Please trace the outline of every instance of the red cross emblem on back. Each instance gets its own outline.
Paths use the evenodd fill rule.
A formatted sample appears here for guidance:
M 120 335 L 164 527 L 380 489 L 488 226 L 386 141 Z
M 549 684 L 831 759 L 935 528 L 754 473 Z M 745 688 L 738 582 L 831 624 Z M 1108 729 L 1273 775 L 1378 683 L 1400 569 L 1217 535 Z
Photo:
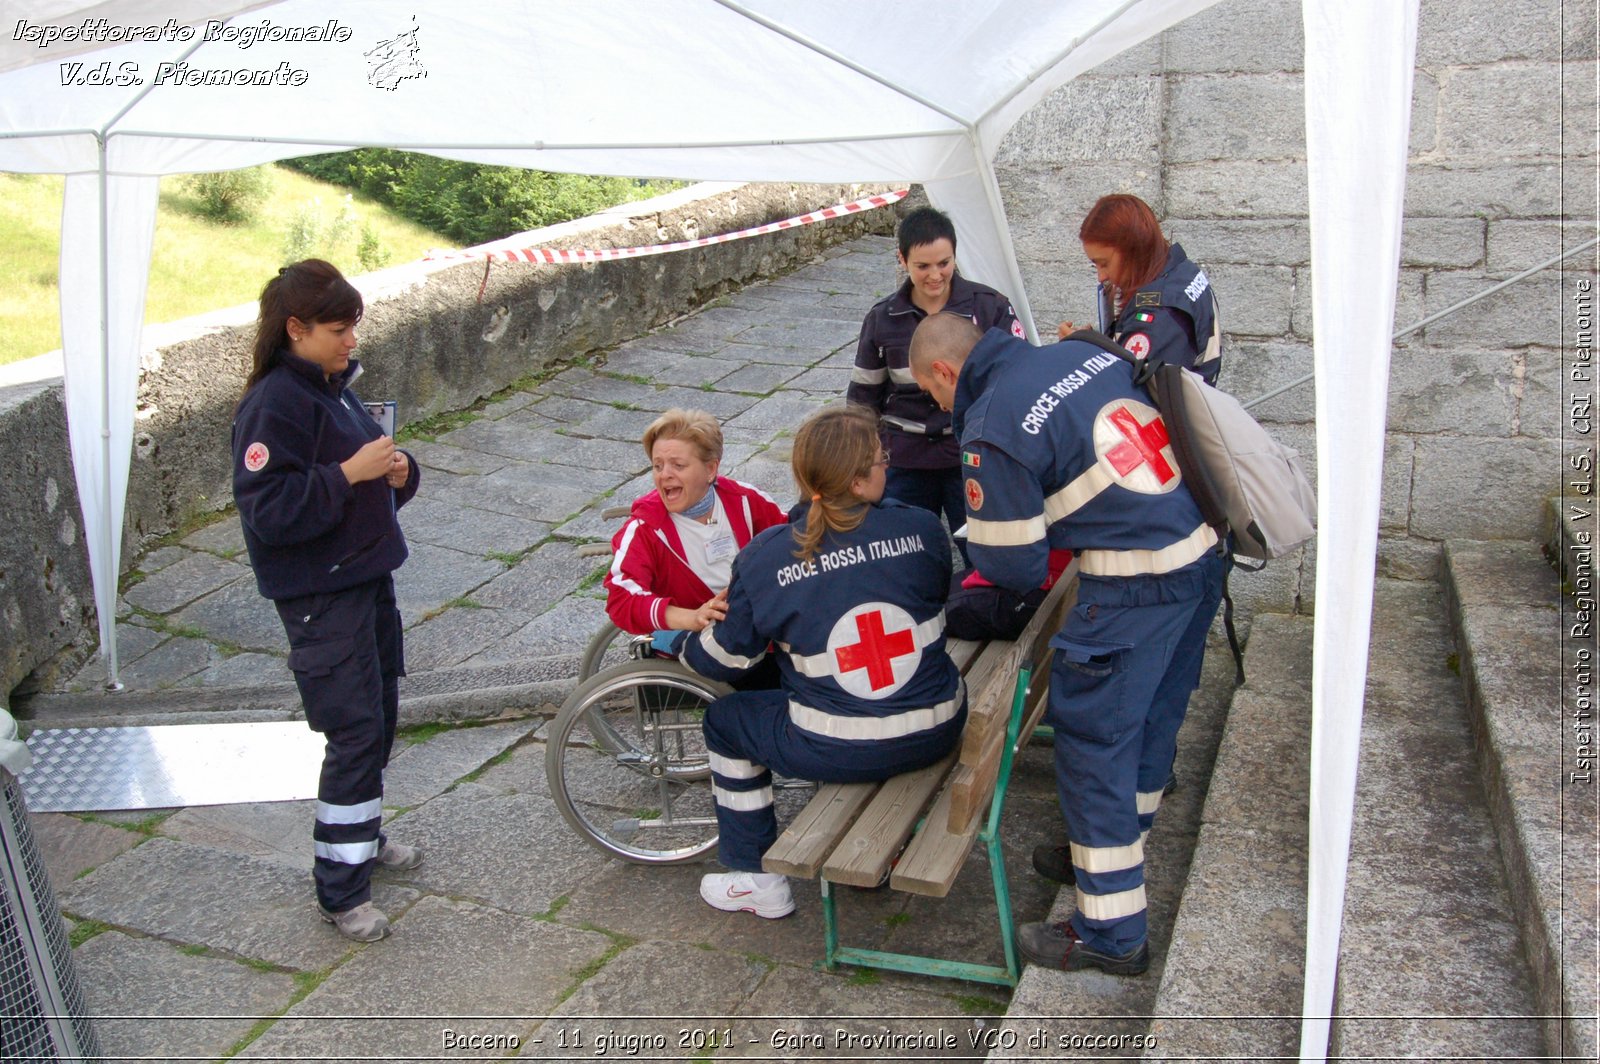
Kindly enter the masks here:
M 911 630 L 904 629 L 890 633 L 886 632 L 881 610 L 857 615 L 855 621 L 860 641 L 853 645 L 837 647 L 835 654 L 841 674 L 865 669 L 872 690 L 876 691 L 894 684 L 893 660 L 916 652 L 916 644 Z
M 1124 406 L 1111 412 L 1107 418 L 1122 436 L 1124 442 L 1106 451 L 1106 457 L 1120 477 L 1124 477 L 1146 463 L 1160 484 L 1165 485 L 1177 475 L 1161 451 L 1170 443 L 1167 429 L 1158 416 L 1147 423 L 1141 423 L 1133 411 Z

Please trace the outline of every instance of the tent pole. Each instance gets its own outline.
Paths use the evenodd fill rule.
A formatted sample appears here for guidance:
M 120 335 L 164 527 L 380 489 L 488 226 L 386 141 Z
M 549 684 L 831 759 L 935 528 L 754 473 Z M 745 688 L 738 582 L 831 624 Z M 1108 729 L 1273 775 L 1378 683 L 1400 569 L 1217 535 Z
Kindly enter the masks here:
M 99 314 L 101 377 L 101 417 L 102 499 L 103 511 L 101 552 L 102 564 L 101 580 L 96 583 L 95 593 L 98 616 L 103 635 L 102 651 L 107 673 L 105 688 L 109 691 L 121 691 L 124 685 L 120 682 L 115 614 L 115 591 L 118 575 L 113 560 L 113 550 L 111 466 L 110 383 L 111 362 L 109 354 L 108 185 L 107 144 L 104 134 L 97 134 L 99 169 Z
M 1029 342 L 1037 346 L 1041 342 L 1027 297 L 1014 245 L 1012 241 L 1000 191 L 992 163 L 979 141 L 976 126 L 968 126 L 968 141 L 980 172 L 985 195 L 989 205 L 992 224 L 999 238 L 1011 284 L 1010 299 L 1023 325 Z

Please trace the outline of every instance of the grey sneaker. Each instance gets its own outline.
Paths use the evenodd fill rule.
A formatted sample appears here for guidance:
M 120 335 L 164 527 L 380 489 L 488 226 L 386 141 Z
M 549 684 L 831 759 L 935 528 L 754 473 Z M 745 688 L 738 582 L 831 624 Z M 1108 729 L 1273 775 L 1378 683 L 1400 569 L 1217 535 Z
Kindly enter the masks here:
M 378 867 L 390 871 L 407 871 L 415 868 L 423 862 L 423 852 L 420 847 L 410 846 L 386 840 L 376 858 Z
M 380 940 L 389 934 L 390 928 L 388 918 L 382 911 L 375 908 L 369 901 L 343 912 L 331 912 L 318 905 L 318 912 L 324 921 L 333 924 L 340 934 L 349 939 L 361 942 L 370 942 Z

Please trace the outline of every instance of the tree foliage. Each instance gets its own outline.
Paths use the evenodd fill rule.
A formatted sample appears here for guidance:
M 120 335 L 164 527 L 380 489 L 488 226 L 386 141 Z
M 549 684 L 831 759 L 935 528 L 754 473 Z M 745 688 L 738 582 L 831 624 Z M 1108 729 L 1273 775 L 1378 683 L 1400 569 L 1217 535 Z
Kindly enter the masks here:
M 263 202 L 271 191 L 271 178 L 265 165 L 213 173 L 199 173 L 188 175 L 184 180 L 185 186 L 196 197 L 198 210 L 201 215 L 214 221 L 235 224 L 248 220 L 253 210 Z
M 462 162 L 390 149 L 371 148 L 291 160 L 288 164 L 315 177 L 359 191 L 416 222 L 468 245 L 588 215 L 613 204 L 655 195 L 676 185 L 625 178 L 563 174 Z

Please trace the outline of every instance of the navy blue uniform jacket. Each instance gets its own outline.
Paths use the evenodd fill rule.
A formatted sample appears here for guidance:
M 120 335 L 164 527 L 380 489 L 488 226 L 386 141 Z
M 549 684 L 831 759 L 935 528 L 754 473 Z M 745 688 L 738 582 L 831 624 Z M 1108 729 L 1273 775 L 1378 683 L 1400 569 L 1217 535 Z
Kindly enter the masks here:
M 235 414 L 232 437 L 234 498 L 240 513 L 246 546 L 261 594 L 273 601 L 352 587 L 397 569 L 409 554 L 395 511 L 416 493 L 420 470 L 408 453 L 410 474 L 403 488 L 391 489 L 383 477 L 351 486 L 339 466 L 382 432 L 348 386 L 361 374 L 358 360 L 330 382 L 316 365 L 280 349 L 276 366 L 246 394 Z

